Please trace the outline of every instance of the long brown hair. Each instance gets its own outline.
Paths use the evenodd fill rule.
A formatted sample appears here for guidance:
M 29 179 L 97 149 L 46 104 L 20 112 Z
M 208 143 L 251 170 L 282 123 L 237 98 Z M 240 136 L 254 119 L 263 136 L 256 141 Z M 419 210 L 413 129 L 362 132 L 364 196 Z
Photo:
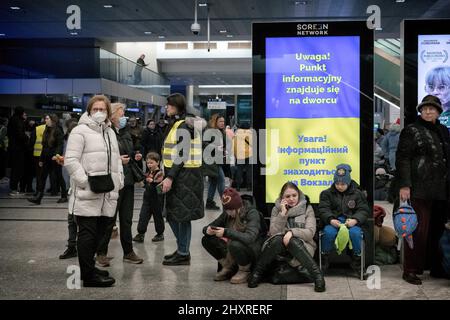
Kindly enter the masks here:
M 210 128 L 213 128 L 218 129 L 217 124 L 218 120 L 221 118 L 226 119 L 221 114 L 217 113 L 216 113 L 211 116 L 211 117 L 208 124 Z
M 283 197 L 284 192 L 289 188 L 295 190 L 298 194 L 299 201 L 302 193 L 301 192 L 298 187 L 298 186 L 291 182 L 286 182 L 282 187 L 281 191 L 279 195 L 279 197 L 280 201 Z
M 53 147 L 55 143 L 56 138 L 55 135 L 56 130 L 58 130 L 59 120 L 58 116 L 55 114 L 49 114 L 51 115 L 47 115 L 50 119 L 52 123 L 51 127 L 46 126 L 45 132 L 46 131 L 48 130 L 48 133 L 43 135 L 43 144 L 47 144 L 48 146 Z

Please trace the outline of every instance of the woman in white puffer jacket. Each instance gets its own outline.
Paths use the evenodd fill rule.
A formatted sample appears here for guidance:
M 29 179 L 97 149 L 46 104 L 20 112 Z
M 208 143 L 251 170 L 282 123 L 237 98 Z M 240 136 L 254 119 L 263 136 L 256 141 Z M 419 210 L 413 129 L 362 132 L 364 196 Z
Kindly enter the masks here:
M 112 129 L 109 119 L 111 115 L 111 104 L 107 97 L 97 94 L 88 101 L 87 111 L 81 117 L 77 126 L 72 131 L 69 137 L 66 150 L 64 164 L 70 176 L 71 184 L 69 206 L 69 213 L 74 214 L 76 222 L 79 228 L 78 233 L 77 247 L 82 280 L 85 287 L 102 287 L 111 286 L 115 281 L 107 272 L 95 268 L 94 256 L 99 241 L 105 232 L 106 226 L 115 213 L 119 191 L 124 186 L 123 168 L 116 136 Z M 108 174 L 108 163 L 110 163 L 110 171 L 115 189 L 107 193 L 96 193 L 92 192 L 88 182 L 88 176 L 104 175 Z M 109 153 L 111 158 L 108 162 Z

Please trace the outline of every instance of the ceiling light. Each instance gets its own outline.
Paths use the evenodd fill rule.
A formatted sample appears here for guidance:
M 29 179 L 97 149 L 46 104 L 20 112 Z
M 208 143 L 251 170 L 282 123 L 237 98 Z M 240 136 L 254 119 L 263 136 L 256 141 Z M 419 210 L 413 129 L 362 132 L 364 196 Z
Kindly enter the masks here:
M 145 31 L 144 34 L 149 35 L 153 33 L 150 31 Z
M 227 33 L 227 30 L 221 30 L 218 32 L 223 33 Z
M 21 8 L 17 6 L 11 6 L 10 9 L 15 10 L 20 10 Z
M 6 34 L 4 33 L 0 33 L 0 36 L 6 36 Z
M 231 38 L 234 36 L 232 35 L 228 35 L 225 37 Z
M 70 35 L 78 35 L 78 33 L 76 32 L 70 32 Z
M 201 7 L 206 7 L 207 5 L 207 3 L 199 3 L 198 6 Z
M 158 38 L 163 39 L 166 37 L 162 35 L 161 35 L 159 36 L 158 37 Z
M 306 5 L 307 3 L 307 1 L 295 1 L 294 4 L 297 5 Z
M 374 29 L 377 31 L 382 31 L 383 30 L 382 27 L 378 27 Z
M 103 5 L 104 8 L 113 8 L 113 5 L 107 4 Z
M 403 3 L 406 1 L 404 0 L 396 0 L 397 3 Z

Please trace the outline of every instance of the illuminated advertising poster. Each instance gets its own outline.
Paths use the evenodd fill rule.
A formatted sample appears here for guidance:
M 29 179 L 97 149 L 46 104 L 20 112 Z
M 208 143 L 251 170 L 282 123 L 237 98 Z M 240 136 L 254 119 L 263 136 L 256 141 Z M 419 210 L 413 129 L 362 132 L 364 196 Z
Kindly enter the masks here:
M 450 129 L 450 61 L 449 57 L 450 51 L 450 35 L 418 35 L 418 103 L 421 102 L 424 96 L 429 94 L 437 96 L 441 101 L 444 111 L 440 116 L 439 120 Z
M 283 184 L 287 181 L 295 182 L 303 192 L 309 196 L 312 203 L 319 203 L 320 192 L 329 187 L 333 182 L 334 168 L 341 163 L 349 163 L 352 168 L 352 179 L 359 183 L 360 179 L 360 36 L 329 36 L 325 37 L 266 37 L 265 48 L 266 55 L 265 66 L 266 73 L 265 80 L 266 130 L 277 129 L 280 137 L 276 153 L 278 160 L 278 173 L 266 176 L 266 202 L 274 203 Z M 268 135 L 268 145 L 272 143 Z

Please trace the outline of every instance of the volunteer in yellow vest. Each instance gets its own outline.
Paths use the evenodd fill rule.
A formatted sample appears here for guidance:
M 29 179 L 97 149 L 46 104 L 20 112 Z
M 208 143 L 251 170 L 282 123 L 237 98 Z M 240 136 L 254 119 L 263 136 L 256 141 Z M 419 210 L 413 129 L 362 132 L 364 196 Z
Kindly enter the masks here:
M 32 144 L 34 140 L 34 142 L 33 159 L 35 167 L 36 173 L 36 186 L 40 185 L 40 181 L 42 173 L 42 168 L 39 164 L 40 158 L 42 151 L 43 146 L 42 145 L 43 136 L 46 126 L 45 121 L 41 121 L 44 123 L 36 127 L 35 130 L 31 135 L 30 139 Z M 36 190 L 35 197 L 37 194 L 37 187 Z
M 171 254 L 164 256 L 163 265 L 190 265 L 190 259 L 191 221 L 204 218 L 203 191 L 203 178 L 201 169 L 202 155 L 201 132 L 206 125 L 205 120 L 191 116 L 186 116 L 186 106 L 185 97 L 177 92 L 167 97 L 166 113 L 169 118 L 169 124 L 166 129 L 162 153 L 164 166 L 165 178 L 158 187 L 166 194 L 166 212 L 167 220 L 177 240 L 177 250 Z M 182 135 L 190 137 L 190 143 L 187 148 L 182 148 L 187 142 L 183 143 Z
M 251 190 L 252 186 L 252 173 L 251 158 L 253 154 L 253 137 L 252 132 L 248 124 L 242 124 L 239 129 L 236 130 L 235 135 L 233 139 L 233 151 L 235 156 L 236 162 L 236 170 L 234 179 L 236 182 L 236 188 L 239 192 L 242 185 L 244 172 L 246 177 L 246 184 L 247 190 Z

